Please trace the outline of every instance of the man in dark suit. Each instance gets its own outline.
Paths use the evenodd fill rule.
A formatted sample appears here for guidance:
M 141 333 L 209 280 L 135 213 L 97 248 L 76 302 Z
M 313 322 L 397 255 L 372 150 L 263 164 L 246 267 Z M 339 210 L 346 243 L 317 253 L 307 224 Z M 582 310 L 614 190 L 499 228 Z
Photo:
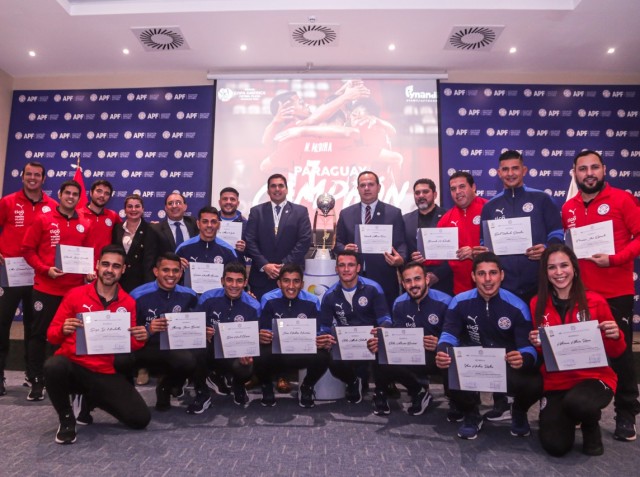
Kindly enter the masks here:
M 267 184 L 270 201 L 251 208 L 246 228 L 246 251 L 253 261 L 249 277 L 249 285 L 256 298 L 260 299 L 263 294 L 277 287 L 276 281 L 280 273 L 280 269 L 284 263 L 294 263 L 304 266 L 304 260 L 312 241 L 312 234 L 309 216 L 306 207 L 291 203 L 286 200 L 288 191 L 286 178 L 280 174 L 273 174 L 268 179 Z
M 407 255 L 411 261 L 424 262 L 424 258 L 418 248 L 418 236 L 420 228 L 436 228 L 439 221 L 446 211 L 435 203 L 438 195 L 435 183 L 429 178 L 420 178 L 413 185 L 414 198 L 417 209 L 404 215 L 403 216 L 406 234 L 405 239 L 407 246 Z M 437 267 L 427 267 L 430 287 L 451 295 L 453 294 L 453 275 L 447 263 Z
M 381 188 L 378 176 L 374 172 L 364 171 L 359 174 L 357 182 L 361 202 L 343 209 L 338 219 L 335 251 L 350 250 L 358 252 L 355 235 L 357 226 L 361 224 L 389 224 L 393 226 L 392 245 L 392 250 L 383 254 L 362 254 L 363 269 L 361 275 L 376 281 L 384 290 L 388 308 L 392 307 L 394 300 L 399 296 L 399 283 L 396 269 L 404 263 L 407 252 L 404 223 L 400 209 L 377 199 Z
M 166 218 L 156 224 L 152 224 L 160 239 L 159 248 L 159 253 L 170 252 L 174 252 L 179 244 L 199 234 L 195 219 L 190 216 L 184 216 L 188 206 L 183 195 L 177 192 L 174 192 L 166 196 L 165 205 Z

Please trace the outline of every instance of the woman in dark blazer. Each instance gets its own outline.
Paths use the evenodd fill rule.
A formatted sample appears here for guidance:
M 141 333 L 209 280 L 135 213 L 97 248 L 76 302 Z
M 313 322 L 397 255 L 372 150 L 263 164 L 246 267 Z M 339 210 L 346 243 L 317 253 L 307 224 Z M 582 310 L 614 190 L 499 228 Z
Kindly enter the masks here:
M 145 283 L 155 280 L 153 269 L 158 253 L 158 238 L 155 231 L 143 218 L 144 208 L 143 200 L 137 193 L 125 197 L 125 214 L 126 218 L 123 224 L 116 225 L 113 230 L 113 243 L 123 246 L 127 253 L 125 262 L 126 268 L 119 283 L 126 292 L 130 292 L 135 288 Z

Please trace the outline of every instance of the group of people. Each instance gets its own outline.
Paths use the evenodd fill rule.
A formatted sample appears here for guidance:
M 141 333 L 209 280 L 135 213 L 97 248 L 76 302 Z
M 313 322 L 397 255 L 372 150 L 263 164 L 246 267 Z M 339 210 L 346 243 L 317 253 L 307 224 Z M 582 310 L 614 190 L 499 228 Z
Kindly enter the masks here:
M 584 150 L 574 159 L 573 172 L 579 192 L 559 209 L 546 193 L 524 186 L 527 168 L 519 152 L 509 150 L 500 155 L 498 173 L 505 189 L 489 201 L 477 196 L 473 176 L 461 170 L 450 175 L 449 188 L 455 206 L 449 212 L 436 205 L 437 188 L 431 179 L 418 179 L 413 186 L 417 209 L 403 216 L 399 209 L 378 199 L 381 183 L 375 172 L 363 171 L 356 180 L 361 201 L 340 211 L 334 251 L 337 280 L 320 299 L 304 289 L 304 262 L 313 241 L 308 209 L 287 201 L 287 178 L 276 173 L 267 180 L 268 202 L 252 207 L 247 220 L 238 210 L 239 193 L 230 186 L 221 190 L 218 208 L 205 205 L 194 219 L 186 215 L 187 203 L 179 192 L 166 196 L 166 219 L 154 225 L 144 222 L 142 197 L 131 195 L 125 201 L 125 222 L 105 207 L 113 191 L 107 180 L 92 184 L 89 205 L 76 210 L 81 187 L 72 180 L 61 184 L 58 204 L 42 192 L 46 168 L 32 161 L 23 168 L 23 189 L 0 199 L 0 258 L 23 257 L 35 272 L 34 287 L 4 287 L 0 299 L 0 373 L 4 371 L 11 321 L 20 300 L 23 304 L 29 401 L 43 400 L 45 387 L 61 422 L 54 440 L 62 444 L 76 442 L 76 424 L 91 424 L 93 408 L 100 407 L 133 429 L 144 428 L 152 417 L 133 384 L 134 371 L 143 366 L 160 376 L 156 389 L 156 410 L 170 410 L 172 397 L 181 396 L 186 380 L 192 380 L 195 393 L 185 412 L 199 415 L 212 405 L 211 392 L 230 395 L 237 406 L 246 406 L 249 400 L 244 384 L 254 375 L 261 387 L 263 407 L 275 406 L 274 378 L 289 369 L 307 369 L 298 391 L 298 404 L 306 409 L 314 407 L 314 387 L 327 371 L 344 383 L 346 401 L 360 404 L 373 380 L 373 413 L 390 415 L 389 394 L 395 382 L 403 385 L 411 398 L 408 414 L 423 415 L 434 398 L 429 391 L 430 376 L 441 375 L 449 404 L 448 421 L 461 423 L 457 435 L 463 439 L 476 439 L 484 423 L 511 418 L 511 434 L 521 438 L 529 435 L 528 409 L 540 400 L 540 437 L 543 448 L 552 455 L 563 455 L 573 448 L 577 425 L 581 428 L 584 454 L 602 455 L 601 412 L 613 399 L 616 417 L 615 438 L 624 441 L 636 440 L 635 417 L 640 408 L 631 351 L 634 259 L 640 254 L 640 209 L 632 195 L 605 182 L 606 167 L 597 151 Z M 424 328 L 425 365 L 391 365 L 372 360 L 340 360 L 332 352 L 336 344 L 335 327 L 369 325 L 373 331 L 366 345 L 373 355 L 380 350 L 378 328 Z M 597 320 L 610 365 L 562 372 L 547 370 L 541 348 L 540 327 Z M 507 393 L 493 393 L 494 406 L 481 416 L 479 393 L 449 388 L 448 371 L 456 348 L 464 345 L 506 349 Z M 81 355 L 76 350 L 77 330 L 84 325 L 77 314 L 94 310 L 127 311 L 131 317 L 131 354 Z M 205 312 L 207 348 L 194 350 L 161 350 L 159 334 L 168 328 L 164 313 Z M 274 318 L 316 318 L 316 353 L 288 355 L 272 352 Z M 258 320 L 260 356 L 216 359 L 215 333 L 221 323 Z M 524 217 L 530 219 L 533 245 L 521 254 L 496 256 L 482 226 L 486 221 Z M 564 242 L 565 230 L 611 220 L 615 252 L 579 259 Z M 459 244 L 455 260 L 426 260 L 429 254 L 418 245 L 420 228 L 457 227 Z M 65 274 L 54 265 L 57 244 L 93 247 L 97 261 L 95 273 L 87 275 Z M 183 275 L 193 261 L 223 264 L 221 287 L 198 294 L 183 284 Z M 361 253 L 356 229 L 362 224 L 392 224 L 392 249 L 384 254 Z M 222 220 L 242 222 L 242 239 L 231 245 L 216 236 Z M 46 339 L 58 349 L 47 361 Z M 1 376 L 0 395 L 7 393 Z

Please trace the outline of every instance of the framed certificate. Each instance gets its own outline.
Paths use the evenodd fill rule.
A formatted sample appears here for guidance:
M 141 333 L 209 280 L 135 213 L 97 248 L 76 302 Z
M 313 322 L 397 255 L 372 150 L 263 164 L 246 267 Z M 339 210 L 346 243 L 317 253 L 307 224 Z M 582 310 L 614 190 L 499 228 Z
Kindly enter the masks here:
M 211 263 L 189 262 L 189 266 L 185 272 L 185 286 L 193 289 L 196 293 L 201 294 L 209 290 L 222 287 L 221 280 L 224 268 L 224 265 L 219 263 Z
M 528 248 L 532 247 L 532 241 L 531 222 L 530 217 L 522 217 L 518 218 L 511 218 L 483 221 L 483 235 L 486 246 L 497 255 L 523 255 Z
M 76 328 L 76 354 L 81 355 L 110 354 L 131 353 L 131 336 L 128 330 L 131 326 L 131 317 L 129 312 L 96 311 L 77 314 L 77 318 L 83 321 L 83 327 Z
M 235 322 L 214 324 L 215 333 L 214 336 L 215 359 L 226 358 L 235 358 L 255 356 L 260 356 L 259 339 L 259 330 L 258 321 L 249 321 L 245 322 Z
M 0 287 L 8 287 L 33 286 L 34 282 L 34 270 L 27 263 L 23 257 L 5 257 L 4 260 L 5 261 L 4 265 L 0 266 Z
M 186 313 L 166 313 L 162 315 L 168 322 L 168 326 L 167 331 L 160 333 L 160 349 L 164 350 L 191 349 L 197 349 L 206 348 L 206 312 L 188 312 Z
M 393 226 L 384 224 L 358 224 L 356 227 L 355 239 L 360 253 L 379 254 L 392 252 L 392 246 Z
M 272 351 L 275 354 L 317 354 L 316 339 L 316 319 L 284 318 L 273 319 L 273 324 L 272 328 L 273 332 Z
M 405 365 L 425 365 L 425 351 L 423 342 L 424 332 L 424 328 L 378 328 L 378 360 L 379 364 Z
M 613 228 L 612 220 L 602 222 L 581 227 L 572 228 L 567 230 L 566 239 L 567 244 L 574 252 L 579 259 L 588 258 L 596 254 L 600 254 L 615 255 Z
M 66 273 L 81 274 L 89 274 L 94 272 L 95 268 L 94 253 L 94 249 L 90 247 L 73 246 L 58 244 L 56 248 L 55 267 Z
M 457 260 L 456 253 L 459 247 L 458 227 L 441 227 L 439 228 L 422 228 L 418 229 L 418 248 L 424 258 L 432 260 Z
M 367 347 L 367 341 L 372 337 L 371 330 L 374 328 L 370 326 L 337 326 L 333 328 L 337 343 L 331 349 L 333 359 L 340 360 L 375 360 L 375 354 L 370 351 Z
M 506 350 L 502 348 L 464 347 L 454 347 L 452 354 L 452 362 L 448 373 L 450 389 L 462 390 L 464 391 L 507 392 L 506 363 L 505 358 Z
M 221 220 L 219 229 L 216 236 L 222 240 L 226 242 L 234 249 L 238 241 L 242 239 L 242 222 L 235 222 L 227 220 Z
M 600 330 L 598 327 L 599 323 L 596 319 L 589 321 L 539 328 L 541 345 L 544 357 L 546 369 L 550 371 L 562 371 L 607 366 L 608 362 Z

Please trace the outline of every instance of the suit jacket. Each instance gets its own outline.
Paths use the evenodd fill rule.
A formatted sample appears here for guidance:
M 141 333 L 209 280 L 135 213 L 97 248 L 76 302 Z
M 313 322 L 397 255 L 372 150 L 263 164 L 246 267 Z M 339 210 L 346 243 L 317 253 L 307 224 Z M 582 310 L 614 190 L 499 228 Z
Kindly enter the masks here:
M 361 254 L 361 260 L 363 264 L 363 275 L 379 283 L 383 288 L 388 305 L 391 310 L 394 301 L 400 293 L 396 268 L 387 264 L 382 254 Z M 393 226 L 392 245 L 405 261 L 407 260 L 407 247 L 405 241 L 405 228 L 401 210 L 394 206 L 378 201 L 376 208 L 372 213 L 372 219 L 371 224 L 389 224 Z M 356 226 L 362 223 L 361 210 L 361 203 L 357 203 L 346 208 L 341 211 L 337 225 L 336 242 L 335 251 L 342 251 L 347 244 L 355 243 L 355 234 Z
M 154 229 L 143 219 L 135 234 L 131 245 L 125 259 L 125 271 L 119 283 L 126 292 L 130 292 L 135 288 L 145 283 L 155 280 L 153 269 L 156 259 L 159 254 L 158 246 L 159 242 L 158 236 Z M 122 245 L 124 233 L 123 225 L 119 224 L 114 227 L 112 235 L 113 239 L 112 243 Z
M 171 226 L 168 221 L 168 217 L 157 223 L 151 225 L 159 238 L 158 253 L 163 253 L 168 251 L 175 252 L 176 246 L 175 239 L 171 229 Z M 184 238 L 186 239 L 193 237 L 199 233 L 196 223 L 196 219 L 190 216 L 184 215 L 183 220 L 190 236 Z
M 252 292 L 259 298 L 266 292 L 276 287 L 275 280 L 270 280 L 261 269 L 268 263 L 296 263 L 304 267 L 304 260 L 312 242 L 312 234 L 309 216 L 307 208 L 287 201 L 280 213 L 280 218 L 277 236 L 275 232 L 275 227 L 271 202 L 262 203 L 251 208 L 245 232 L 246 253 L 252 260 L 249 282 Z

